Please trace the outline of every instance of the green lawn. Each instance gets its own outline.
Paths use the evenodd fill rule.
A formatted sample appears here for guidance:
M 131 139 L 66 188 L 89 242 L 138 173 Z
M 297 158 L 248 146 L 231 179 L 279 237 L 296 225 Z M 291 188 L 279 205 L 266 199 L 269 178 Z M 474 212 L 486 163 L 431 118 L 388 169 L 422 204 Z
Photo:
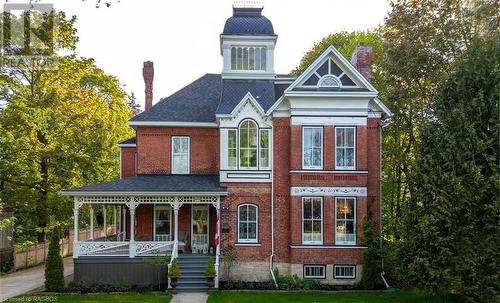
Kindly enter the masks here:
M 136 293 L 110 294 L 59 294 L 55 295 L 42 293 L 25 295 L 17 297 L 11 300 L 13 302 L 31 302 L 35 303 L 40 302 L 48 303 L 52 302 L 63 303 L 96 303 L 100 302 L 113 303 L 126 303 L 130 302 L 145 303 L 168 303 L 171 299 L 171 295 L 166 293 L 154 292 L 150 293 L 146 293 L 142 294 Z
M 384 303 L 439 303 L 456 302 L 454 301 L 445 301 L 441 299 L 431 299 L 423 295 L 403 291 L 393 292 L 302 292 L 252 292 L 246 291 L 232 292 L 214 292 L 209 296 L 208 303 L 286 303 L 290 302 L 297 303 Z

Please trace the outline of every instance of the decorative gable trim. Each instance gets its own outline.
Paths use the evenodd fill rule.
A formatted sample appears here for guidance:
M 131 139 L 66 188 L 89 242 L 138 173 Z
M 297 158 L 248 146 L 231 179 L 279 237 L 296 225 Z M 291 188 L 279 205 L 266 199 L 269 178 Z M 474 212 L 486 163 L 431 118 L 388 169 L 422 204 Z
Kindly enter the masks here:
M 293 89 L 297 87 L 302 83 L 318 69 L 327 60 L 329 55 L 332 55 L 336 58 L 353 74 L 356 79 L 360 82 L 368 89 L 371 94 L 376 96 L 378 92 L 365 77 L 361 75 L 361 74 L 335 47 L 331 45 L 288 87 L 285 91 L 284 95 L 289 95 Z M 344 92 L 328 92 L 327 95 L 340 95 Z M 354 95 L 359 96 L 367 92 L 354 93 L 356 92 L 347 92 Z M 311 95 L 315 92 L 302 92 Z M 322 92 L 320 93 L 324 94 L 327 92 Z
M 230 114 L 219 114 L 215 116 L 218 118 L 232 118 L 237 116 L 245 106 L 246 104 L 250 104 L 258 113 L 261 117 L 262 118 L 264 119 L 266 115 L 265 112 L 261 106 L 249 91 L 241 100 L 238 104 L 232 111 Z

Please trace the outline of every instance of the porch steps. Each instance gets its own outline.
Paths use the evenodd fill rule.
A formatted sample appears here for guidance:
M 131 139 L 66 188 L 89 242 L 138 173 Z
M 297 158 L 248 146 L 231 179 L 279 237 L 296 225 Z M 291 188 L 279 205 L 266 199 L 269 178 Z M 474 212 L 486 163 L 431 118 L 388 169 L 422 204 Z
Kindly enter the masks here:
M 207 284 L 207 280 L 204 273 L 208 260 L 213 256 L 198 254 L 179 254 L 178 258 L 178 262 L 181 273 L 181 277 L 178 279 L 178 283 L 177 290 L 180 292 L 206 292 L 208 288 Z

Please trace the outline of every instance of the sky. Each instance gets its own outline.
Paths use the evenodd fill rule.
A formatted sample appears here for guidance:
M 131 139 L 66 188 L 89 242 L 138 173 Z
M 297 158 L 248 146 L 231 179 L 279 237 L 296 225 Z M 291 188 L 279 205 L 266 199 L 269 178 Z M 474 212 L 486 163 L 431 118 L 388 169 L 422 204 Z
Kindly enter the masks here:
M 222 61 L 219 36 L 223 29 L 226 19 L 232 15 L 232 0 L 112 0 L 112 6 L 96 8 L 96 0 L 42 0 L 41 3 L 53 3 L 55 9 L 77 17 L 77 28 L 80 41 L 77 46 L 77 55 L 84 57 L 91 57 L 95 59 L 99 67 L 119 79 L 128 93 L 134 92 L 142 106 L 144 102 L 144 82 L 142 76 L 142 61 L 153 61 L 155 67 L 154 90 L 154 102 L 173 93 L 206 73 L 220 73 L 222 69 Z M 297 66 L 302 56 L 318 41 L 329 34 L 344 30 L 350 31 L 370 29 L 382 24 L 389 8 L 388 0 L 264 0 L 264 15 L 271 20 L 278 38 L 275 54 L 275 72 L 280 73 L 287 73 Z M 27 2 L 21 0 L 9 2 Z

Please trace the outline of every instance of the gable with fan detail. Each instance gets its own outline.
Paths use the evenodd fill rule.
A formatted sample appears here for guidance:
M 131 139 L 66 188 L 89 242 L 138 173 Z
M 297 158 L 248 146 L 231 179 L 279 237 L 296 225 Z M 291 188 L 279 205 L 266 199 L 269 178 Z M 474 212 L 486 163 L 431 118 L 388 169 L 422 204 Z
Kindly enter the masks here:
M 367 79 L 362 76 L 350 62 L 345 59 L 339 51 L 331 45 L 327 50 L 310 65 L 288 88 L 285 92 L 285 95 L 295 92 L 330 92 L 335 93 L 342 92 L 377 93 L 376 89 L 371 85 Z

